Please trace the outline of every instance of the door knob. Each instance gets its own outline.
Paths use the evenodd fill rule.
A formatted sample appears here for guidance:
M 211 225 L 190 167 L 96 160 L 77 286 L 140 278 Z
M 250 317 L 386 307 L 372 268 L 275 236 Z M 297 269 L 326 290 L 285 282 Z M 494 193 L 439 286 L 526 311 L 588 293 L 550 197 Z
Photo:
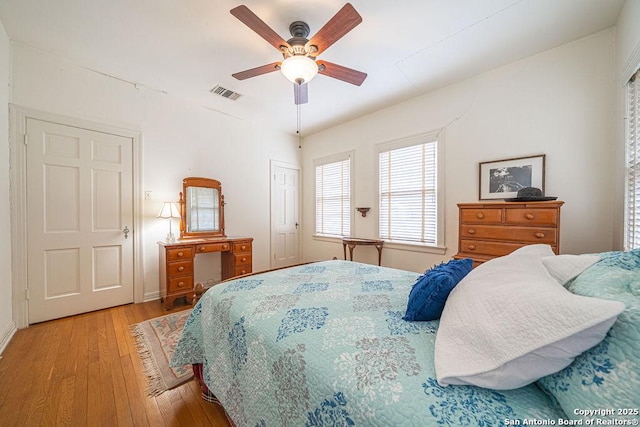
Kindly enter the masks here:
M 126 240 L 128 238 L 128 234 L 130 231 L 128 228 L 128 226 L 125 226 L 124 230 L 123 228 L 123 232 Z

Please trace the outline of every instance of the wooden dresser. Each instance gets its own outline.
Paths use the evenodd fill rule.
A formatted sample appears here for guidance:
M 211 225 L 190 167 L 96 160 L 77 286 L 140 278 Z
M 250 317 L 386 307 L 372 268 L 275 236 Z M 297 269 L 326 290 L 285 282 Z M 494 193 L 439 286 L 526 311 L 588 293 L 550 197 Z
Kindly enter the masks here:
M 158 242 L 159 250 L 160 296 L 167 310 L 171 309 L 176 298 L 184 296 L 190 303 L 194 300 L 194 258 L 198 253 L 221 252 L 221 275 L 223 280 L 252 272 L 252 238 L 240 237 L 236 238 L 230 237 L 222 237 L 220 238 L 186 239 L 172 243 Z
M 560 236 L 560 209 L 564 202 L 558 201 L 547 201 L 543 202 L 510 202 L 464 203 L 458 204 L 459 212 L 459 223 L 458 252 L 453 258 L 472 258 L 474 262 L 474 267 L 490 259 L 508 254 L 523 246 L 533 244 L 549 244 L 555 253 L 559 254 Z

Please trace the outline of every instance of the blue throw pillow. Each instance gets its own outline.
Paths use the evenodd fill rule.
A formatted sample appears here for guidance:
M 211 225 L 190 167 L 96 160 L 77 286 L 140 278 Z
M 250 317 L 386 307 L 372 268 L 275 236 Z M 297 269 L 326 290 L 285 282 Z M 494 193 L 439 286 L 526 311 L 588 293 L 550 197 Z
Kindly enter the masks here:
M 409 321 L 426 321 L 439 319 L 441 315 L 448 296 L 451 291 L 473 268 L 473 261 L 470 257 L 463 259 L 455 259 L 448 262 L 435 266 L 427 271 L 417 279 L 410 292 L 406 313 L 403 319 Z

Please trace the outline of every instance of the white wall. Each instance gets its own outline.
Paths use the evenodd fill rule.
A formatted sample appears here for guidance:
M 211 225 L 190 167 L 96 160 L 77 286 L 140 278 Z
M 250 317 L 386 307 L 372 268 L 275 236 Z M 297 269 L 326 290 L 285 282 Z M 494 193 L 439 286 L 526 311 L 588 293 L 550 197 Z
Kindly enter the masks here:
M 420 271 L 457 253 L 458 203 L 478 201 L 478 162 L 541 154 L 546 154 L 546 194 L 557 196 L 565 202 L 561 218 L 561 253 L 597 252 L 612 249 L 612 183 L 615 101 L 614 85 L 615 31 L 610 29 L 491 71 L 470 79 L 307 137 L 303 140 L 303 256 L 308 260 L 343 256 L 340 243 L 312 239 L 314 211 L 313 188 L 313 159 L 355 149 L 355 205 L 373 207 L 367 218 L 354 216 L 354 235 L 358 237 L 375 237 L 377 232 L 377 181 L 375 169 L 375 144 L 446 127 L 445 147 L 446 203 L 446 255 L 440 255 L 388 249 L 383 250 L 383 265 Z M 353 258 L 375 263 L 375 251 L 356 247 Z
M 295 164 L 299 163 L 298 140 L 293 136 L 259 127 L 245 121 L 206 109 L 182 99 L 142 86 L 138 86 L 94 72 L 56 56 L 23 45 L 13 43 L 14 79 L 13 103 L 20 106 L 140 131 L 142 136 L 143 180 L 142 191 L 152 191 L 152 200 L 145 200 L 142 207 L 143 229 L 135 231 L 143 233 L 144 291 L 145 299 L 154 298 L 158 296 L 158 240 L 163 240 L 168 231 L 168 222 L 156 217 L 163 201 L 177 201 L 184 177 L 192 176 L 210 177 L 221 181 L 226 202 L 225 217 L 227 234 L 254 237 L 253 268 L 257 270 L 269 268 L 270 226 L 270 190 L 269 167 L 271 159 Z M 218 265 L 210 274 L 219 276 L 219 258 L 211 260 Z M 178 223 L 174 221 L 173 230 L 177 231 Z
M 9 194 L 10 190 L 9 183 L 9 128 L 8 105 L 11 100 L 10 84 L 11 68 L 11 60 L 10 43 L 4 28 L 0 22 L 0 200 L 4 201 L 0 205 L 0 218 L 4 219 L 0 224 L 0 239 L 3 243 L 0 246 L 0 300 L 0 354 L 15 330 L 15 326 L 12 317 L 12 278 L 11 269 L 12 261 L 10 224 L 8 220 L 10 216 Z
M 616 28 L 616 103 L 617 107 L 616 126 L 617 135 L 615 149 L 616 165 L 621 165 L 613 170 L 615 186 L 614 245 L 614 249 L 623 249 L 624 233 L 624 190 L 626 183 L 625 170 L 623 166 L 625 162 L 625 85 L 633 72 L 640 67 L 640 17 L 640 0 L 627 0 L 624 7 L 619 16 Z
M 617 51 L 616 65 L 620 75 L 627 69 L 635 70 L 639 64 L 640 58 L 640 25 L 638 25 L 640 18 L 640 0 L 627 0 L 620 14 L 616 27 L 617 31 L 616 35 Z

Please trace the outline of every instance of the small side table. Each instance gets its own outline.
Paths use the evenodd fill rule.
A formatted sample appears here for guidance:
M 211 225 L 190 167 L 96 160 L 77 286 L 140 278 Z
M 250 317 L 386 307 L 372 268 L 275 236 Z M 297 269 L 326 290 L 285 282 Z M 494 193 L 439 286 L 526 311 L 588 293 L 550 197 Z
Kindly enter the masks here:
M 344 256 L 345 261 L 347 259 L 346 250 L 348 245 L 349 249 L 350 260 L 353 261 L 353 249 L 357 246 L 375 246 L 378 252 L 378 265 L 381 266 L 381 257 L 384 241 L 376 239 L 352 238 L 343 238 L 342 240 Z

